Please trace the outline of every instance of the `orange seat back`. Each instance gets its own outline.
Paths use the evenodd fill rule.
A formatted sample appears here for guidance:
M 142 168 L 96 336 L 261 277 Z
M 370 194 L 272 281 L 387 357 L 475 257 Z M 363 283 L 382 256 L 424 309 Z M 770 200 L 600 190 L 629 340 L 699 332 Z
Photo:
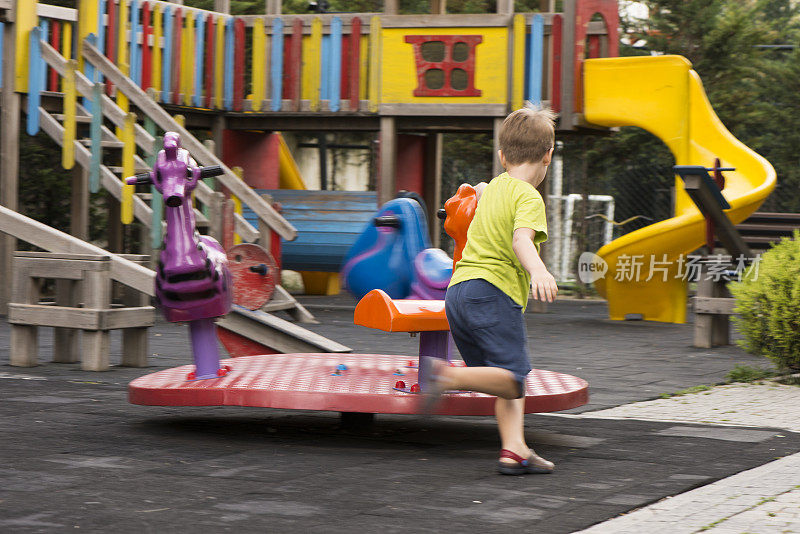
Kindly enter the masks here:
M 453 258 L 453 267 L 460 260 L 467 240 L 467 231 L 474 216 L 478 201 L 477 195 L 475 190 L 470 184 L 462 184 L 458 189 L 455 195 L 445 202 L 445 210 L 447 217 L 444 224 L 444 228 L 447 234 L 454 239 L 455 243 Z

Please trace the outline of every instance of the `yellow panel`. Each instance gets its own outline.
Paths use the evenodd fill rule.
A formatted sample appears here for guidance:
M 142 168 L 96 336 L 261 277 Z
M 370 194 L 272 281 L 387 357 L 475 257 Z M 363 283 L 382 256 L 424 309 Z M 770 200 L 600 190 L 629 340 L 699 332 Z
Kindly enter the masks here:
M 38 0 L 17 0 L 16 17 L 15 25 L 16 31 L 15 40 L 16 44 L 15 73 L 15 90 L 18 92 L 27 92 L 28 88 L 29 52 L 29 33 L 38 23 L 37 8 Z
M 367 99 L 369 65 L 369 36 L 362 36 L 360 40 L 360 47 L 359 51 L 360 55 L 359 65 L 360 63 L 359 84 L 359 99 L 363 100 Z
M 382 30 L 383 37 L 381 61 L 381 103 L 449 103 L 466 104 L 470 103 L 503 104 L 507 102 L 508 56 L 508 45 L 509 33 L 508 28 L 391 28 Z M 412 94 L 417 87 L 417 69 L 412 45 L 405 42 L 405 35 L 481 35 L 484 39 L 476 47 L 474 86 L 482 92 L 480 97 L 416 97 Z
M 74 60 L 69 60 L 66 66 L 63 82 L 64 98 L 63 108 L 64 110 L 64 134 L 62 144 L 62 166 L 66 169 L 72 169 L 74 165 L 74 143 L 76 135 L 76 118 L 77 96 L 75 77 L 75 72 L 77 68 L 77 62 Z
M 677 164 L 713 166 L 715 156 L 721 158 L 723 166 L 736 167 L 736 172 L 726 172 L 726 184 L 723 194 L 732 207 L 727 213 L 734 224 L 741 222 L 757 209 L 776 185 L 775 171 L 768 161 L 738 141 L 723 125 L 708 102 L 699 77 L 686 59 L 679 56 L 651 57 L 597 59 L 587 60 L 584 66 L 584 112 L 588 122 L 608 127 L 639 126 L 657 136 L 671 149 Z M 676 179 L 677 199 L 675 216 L 620 237 L 597 251 L 609 266 L 608 275 L 594 283 L 599 292 L 608 299 L 610 318 L 623 320 L 627 314 L 640 314 L 647 320 L 682 323 L 686 320 L 687 283 L 678 274 L 679 258 L 694 251 L 705 242 L 705 221 L 686 193 L 681 180 Z M 643 276 L 637 281 L 616 280 L 623 260 L 629 268 L 633 257 L 641 258 Z M 651 259 L 661 262 L 665 258 L 670 263 L 666 282 L 660 272 L 646 282 Z
M 152 59 L 152 84 L 156 91 L 156 94 L 159 94 L 162 86 L 162 55 L 163 17 L 162 5 L 156 4 L 153 11 L 153 36 Z
M 191 106 L 194 87 L 195 61 L 195 31 L 194 12 L 191 10 L 187 10 L 185 18 L 185 28 L 183 32 L 182 55 L 182 63 L 183 71 L 181 79 L 181 85 L 183 86 L 184 106 Z
M 61 53 L 66 59 L 70 59 L 72 55 L 72 24 L 68 23 L 64 23 L 62 27 L 62 48 Z
M 85 38 L 90 34 L 98 34 L 98 6 L 99 2 L 96 0 L 79 0 L 78 15 L 78 42 L 82 43 Z M 83 66 L 84 60 L 82 54 L 77 54 L 79 70 L 83 71 Z
M 311 27 L 311 36 L 304 45 L 303 50 L 303 57 L 308 57 L 308 61 L 303 60 L 305 68 L 301 78 L 303 82 L 303 92 L 307 94 L 306 98 L 310 99 L 310 111 L 319 111 L 320 107 L 321 65 L 322 45 L 322 21 L 320 17 L 315 17 L 312 22 Z M 308 51 L 306 54 L 306 47 Z
M 117 64 L 124 74 L 129 74 L 129 26 L 128 17 L 129 13 L 128 4 L 128 0 L 119 0 L 119 4 L 118 8 L 119 18 L 118 39 Z
M 134 175 L 135 169 L 134 165 L 135 145 L 135 133 L 136 115 L 130 112 L 126 117 L 121 139 L 124 143 L 122 153 L 122 179 L 121 222 L 128 224 L 132 223 L 134 211 L 133 204 L 133 197 L 135 190 L 135 185 L 128 185 L 124 183 L 126 178 Z
M 525 67 L 525 48 L 526 32 L 525 17 L 521 13 L 514 16 L 513 27 L 513 55 L 512 59 L 513 63 L 512 76 L 512 109 L 516 110 L 522 108 L 523 102 Z
M 240 199 L 232 193 L 230 197 L 234 204 L 234 213 L 242 215 L 243 211 L 242 203 Z M 241 180 L 243 180 L 243 171 L 242 167 L 236 166 L 231 169 L 234 174 Z M 234 245 L 242 243 L 241 237 L 238 233 L 234 233 Z
M 127 76 L 130 72 L 129 57 L 129 29 L 128 16 L 129 12 L 127 0 L 119 0 L 118 13 L 119 11 L 119 29 L 118 42 L 117 65 L 121 72 Z M 129 102 L 127 97 L 117 87 L 116 100 L 117 105 L 126 113 L 129 109 Z M 121 128 L 117 128 L 116 131 L 118 138 L 121 134 Z
M 253 111 L 260 111 L 264 100 L 266 97 L 266 73 L 267 69 L 266 60 L 266 39 L 264 19 L 259 17 L 255 21 L 253 29 L 252 56 L 252 73 L 251 77 L 252 83 L 252 107 Z

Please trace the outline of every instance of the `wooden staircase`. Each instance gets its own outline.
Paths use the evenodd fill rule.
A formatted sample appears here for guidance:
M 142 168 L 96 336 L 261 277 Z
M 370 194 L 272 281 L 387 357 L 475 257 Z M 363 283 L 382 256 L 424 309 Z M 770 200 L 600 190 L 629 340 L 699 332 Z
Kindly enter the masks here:
M 177 131 L 181 136 L 183 146 L 200 165 L 220 165 L 225 173 L 218 180 L 258 215 L 258 230 L 238 214 L 234 221 L 235 230 L 246 243 L 267 239 L 271 230 L 288 239 L 294 239 L 297 231 L 262 198 L 246 185 L 205 146 L 94 48 L 89 42 L 83 42 L 84 58 L 114 84 L 147 119 L 165 131 Z M 235 309 L 220 321 L 220 325 L 239 335 L 265 345 L 282 349 L 287 347 L 304 352 L 350 352 L 349 348 L 271 315 L 267 311 L 285 311 L 298 322 L 315 323 L 314 317 L 278 284 L 274 298 L 257 313 L 244 313 Z M 103 124 L 100 129 L 100 147 L 84 134 L 92 122 L 92 113 L 80 104 L 75 104 L 74 161 L 84 169 L 99 171 L 100 185 L 119 201 L 123 201 L 123 166 L 104 164 L 92 150 L 124 150 L 127 144 L 109 127 Z M 71 252 L 97 248 L 52 229 L 38 228 L 35 237 L 27 236 L 33 222 L 23 216 L 8 211 L 0 222 L 6 232 L 48 250 L 56 252 Z M 214 221 L 195 208 L 196 221 L 200 227 L 209 226 L 209 234 L 222 241 L 222 207 L 225 197 L 200 181 L 194 192 L 196 200 L 210 208 Z M 137 123 L 133 123 L 133 137 L 135 144 L 133 159 L 135 173 L 152 170 L 145 159 L 135 153 L 137 149 L 149 159 L 157 153 L 156 137 Z M 29 113 L 38 108 L 38 125 L 63 148 L 65 142 L 67 113 L 52 113 L 38 105 L 38 98 L 29 109 Z M 126 281 L 129 265 L 113 256 L 112 278 L 153 296 L 153 271 L 146 269 L 136 273 L 136 282 Z M 130 115 L 103 92 L 100 99 L 100 107 L 104 120 L 122 130 Z M 133 195 L 133 217 L 149 229 L 154 223 L 153 210 L 147 201 L 153 201 L 150 193 Z M 40 41 L 41 59 L 63 77 L 70 67 L 69 61 L 46 42 Z M 79 71 L 74 71 L 76 93 L 85 97 L 92 95 L 96 85 Z M 122 160 L 113 153 L 114 160 Z

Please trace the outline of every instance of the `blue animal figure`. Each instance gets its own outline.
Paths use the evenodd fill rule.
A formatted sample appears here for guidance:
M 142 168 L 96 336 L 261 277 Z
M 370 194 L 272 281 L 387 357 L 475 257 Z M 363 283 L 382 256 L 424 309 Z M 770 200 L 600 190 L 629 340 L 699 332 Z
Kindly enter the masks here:
M 411 198 L 395 198 L 382 206 L 348 252 L 341 273 L 347 289 L 358 299 L 373 289 L 383 289 L 391 298 L 442 299 L 452 274 L 452 261 L 443 250 L 431 248 L 425 212 L 419 202 Z

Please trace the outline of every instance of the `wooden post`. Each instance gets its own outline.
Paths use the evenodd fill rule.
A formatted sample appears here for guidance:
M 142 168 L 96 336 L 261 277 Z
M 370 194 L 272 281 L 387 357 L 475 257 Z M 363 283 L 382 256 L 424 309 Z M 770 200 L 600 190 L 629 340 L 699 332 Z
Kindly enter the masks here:
M 109 193 L 107 195 L 107 207 L 108 211 L 107 222 L 107 233 L 108 245 L 107 250 L 111 252 L 118 253 L 123 252 L 124 241 L 123 236 L 123 226 L 121 220 L 121 203 Z
M 34 325 L 25 325 L 11 324 L 9 365 L 23 367 L 32 367 L 38 365 L 38 327 Z M 12 273 L 12 283 L 13 293 L 10 297 L 12 302 L 17 302 L 27 304 L 37 304 L 39 299 L 38 285 L 33 278 L 29 276 L 26 270 L 22 269 L 7 270 Z
M 369 63 L 367 91 L 368 105 L 369 111 L 374 112 L 378 112 L 380 107 L 380 84 L 381 78 L 380 73 L 381 51 L 381 41 L 380 37 L 381 33 L 381 21 L 379 16 L 373 16 L 370 21 L 369 46 L 368 50 L 369 58 Z
M 501 164 L 497 153 L 499 148 L 499 130 L 505 118 L 495 118 L 493 128 L 493 146 L 492 159 L 493 157 L 492 175 L 497 176 L 503 172 L 503 168 Z
M 111 296 L 110 261 L 106 261 L 106 269 L 98 270 L 88 270 L 84 272 L 84 276 L 82 292 L 82 300 L 85 308 L 96 309 L 109 309 L 111 302 Z M 82 335 L 83 352 L 82 369 L 92 371 L 103 371 L 109 368 L 109 330 L 83 330 Z
M 727 314 L 703 313 L 695 313 L 694 338 L 693 346 L 701 348 L 711 348 L 718 345 L 729 345 L 730 338 L 729 318 Z M 708 262 L 700 262 L 700 269 L 696 294 L 698 298 L 707 297 L 722 298 L 731 296 L 722 280 L 716 281 L 709 274 Z
M 575 108 L 574 96 L 575 92 L 575 78 L 574 68 L 576 43 L 575 38 L 576 10 L 575 2 L 564 2 L 564 8 L 562 34 L 561 61 L 561 89 L 560 108 L 559 129 L 572 129 L 574 124 L 573 115 Z
M 437 247 L 440 240 L 441 228 L 441 222 L 437 217 L 437 210 L 442 207 L 441 189 L 442 179 L 441 167 L 442 157 L 442 142 L 443 134 L 439 133 L 427 134 L 427 139 L 425 155 L 425 174 L 423 184 L 423 196 L 426 202 L 428 210 L 429 232 L 433 246 Z
M 430 14 L 446 14 L 446 6 L 447 0 L 430 0 Z
M 219 113 L 214 119 L 212 126 L 212 134 L 214 146 L 214 153 L 218 158 L 222 158 L 223 137 L 226 126 L 226 118 L 223 113 Z
M 392 199 L 396 193 L 396 168 L 397 146 L 397 139 L 395 117 L 383 116 L 380 120 L 380 171 L 379 182 L 377 185 L 379 206 Z
M 224 216 L 223 212 L 224 208 L 225 196 L 222 192 L 214 192 L 208 206 L 208 216 L 209 222 L 208 235 L 221 243 L 223 240 Z
M 52 362 L 61 363 L 71 363 L 78 362 L 80 358 L 79 345 L 79 330 L 72 328 L 55 327 L 54 330 L 54 336 Z M 56 286 L 55 303 L 56 306 L 78 307 L 78 293 L 79 285 L 77 281 L 68 279 L 58 279 L 54 282 Z
M 398 0 L 384 0 L 384 14 L 389 15 L 398 15 Z
M 21 114 L 21 97 L 16 91 L 16 65 L 15 61 L 16 51 L 16 38 L 15 23 L 5 22 L 2 64 L 2 106 L 0 110 L 0 122 L 3 126 L 0 138 L 0 204 L 14 211 L 18 210 L 19 141 Z M 0 238 L 0 271 L 11 274 L 13 255 L 18 243 L 15 238 L 4 233 Z M 0 314 L 6 314 L 11 295 L 12 277 L 4 277 L 4 281 L 0 285 Z
M 265 13 L 269 15 L 282 15 L 282 0 L 265 0 Z
M 514 0 L 497 0 L 496 4 L 497 8 L 497 14 L 510 15 L 514 13 Z
M 230 0 L 214 0 L 214 11 L 220 13 L 230 13 Z
M 87 170 L 81 166 L 77 166 L 72 169 L 71 205 L 70 230 L 70 234 L 82 240 L 88 240 L 89 234 L 89 174 Z

